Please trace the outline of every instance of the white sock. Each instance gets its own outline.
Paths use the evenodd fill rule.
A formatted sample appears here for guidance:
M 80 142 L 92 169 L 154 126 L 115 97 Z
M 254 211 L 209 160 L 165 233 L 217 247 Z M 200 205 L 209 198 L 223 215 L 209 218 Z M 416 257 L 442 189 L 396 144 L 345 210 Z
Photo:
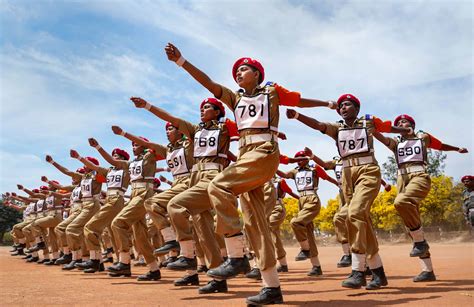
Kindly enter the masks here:
M 83 256 L 82 259 L 83 262 L 87 261 L 91 258 L 87 256 Z
M 198 257 L 199 264 L 202 265 L 206 265 L 206 263 L 204 257 Z
M 342 246 L 343 253 L 346 255 L 350 255 L 350 247 L 349 243 L 343 243 Z
M 227 252 L 226 248 L 221 248 L 220 250 L 222 258 L 223 257 L 227 257 Z
M 195 275 L 198 274 L 196 270 L 186 270 L 186 275 L 189 276 Z
M 79 251 L 76 251 L 77 258 L 75 259 L 78 260 L 82 258 L 82 250 L 77 250 Z
M 53 252 L 52 255 L 53 259 L 55 259 L 59 258 L 59 252 Z
M 177 251 L 173 250 L 169 252 L 169 256 L 171 257 L 175 257 L 179 255 L 179 253 Z
M 72 251 L 72 260 L 74 261 L 78 259 L 77 255 L 77 251 Z
M 181 250 L 181 255 L 182 255 L 187 258 L 194 258 L 195 256 L 195 241 L 193 240 L 187 240 L 185 241 L 181 241 L 179 242 Z
M 265 270 L 261 270 L 262 282 L 264 287 L 270 287 L 274 288 L 280 286 L 280 283 L 276 266 L 272 266 L 274 267 Z
M 32 252 L 32 256 L 34 257 L 38 257 L 39 256 L 38 252 Z
M 124 264 L 130 264 L 131 256 L 130 258 L 130 253 L 128 252 L 120 252 L 119 257 L 119 262 L 120 262 Z
M 165 242 L 174 241 L 176 240 L 176 235 L 173 228 L 171 227 L 167 227 L 163 229 L 162 228 L 161 233 Z
M 422 271 L 431 272 L 433 271 L 433 268 L 431 259 L 430 257 L 428 258 L 420 258 L 420 262 L 422 270 Z
M 150 271 L 154 272 L 159 270 L 159 266 L 157 262 L 155 261 L 152 262 L 148 264 L 148 265 L 150 269 Z
M 99 254 L 100 256 L 100 251 L 92 250 L 90 252 L 90 258 L 96 260 L 100 259 Z
M 320 262 L 318 256 L 316 256 L 311 258 L 310 257 L 311 264 L 314 266 L 320 266 Z
M 44 260 L 45 259 L 50 259 L 49 254 L 50 253 L 43 253 Z
M 19 239 L 19 243 L 21 244 L 25 244 L 26 241 L 25 238 L 21 238 L 23 239 Z
M 237 235 L 239 236 L 228 237 L 230 238 L 225 238 L 225 242 L 227 250 L 227 252 L 230 258 L 243 258 L 244 256 L 244 240 L 243 235 Z
M 40 237 L 35 237 L 35 243 L 40 243 L 41 241 Z
M 363 272 L 366 270 L 366 255 L 364 254 L 359 254 L 353 253 L 351 254 L 352 262 L 352 270 Z
M 309 245 L 309 241 L 307 240 L 299 242 L 300 245 L 302 250 L 308 251 L 310 249 Z
M 376 254 L 369 258 L 367 258 L 367 264 L 371 270 L 379 268 L 383 266 L 381 258 L 379 254 L 377 252 Z
M 422 228 L 421 226 L 418 230 L 414 231 L 410 231 L 410 234 L 413 240 L 413 242 L 421 242 L 425 240 L 424 237 L 424 233 Z
M 278 260 L 280 264 L 280 265 L 285 266 L 287 266 L 287 261 L 286 257 L 281 258 L 280 260 Z
M 65 254 L 69 254 L 70 252 L 70 251 L 69 247 L 63 247 L 63 253 Z

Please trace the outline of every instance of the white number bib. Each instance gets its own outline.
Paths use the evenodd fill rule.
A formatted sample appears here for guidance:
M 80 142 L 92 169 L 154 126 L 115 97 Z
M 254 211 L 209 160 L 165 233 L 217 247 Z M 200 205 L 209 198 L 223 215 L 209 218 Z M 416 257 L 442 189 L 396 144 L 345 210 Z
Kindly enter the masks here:
M 238 130 L 251 129 L 265 129 L 270 127 L 269 122 L 269 113 L 270 105 L 268 95 L 263 93 L 253 97 L 248 97 L 242 96 L 235 108 L 234 113 Z
M 143 170 L 143 160 L 135 160 L 137 161 L 132 161 L 129 166 L 130 177 L 131 181 L 135 181 L 143 178 L 142 174 Z
M 295 183 L 298 191 L 303 191 L 314 190 L 313 173 L 312 171 L 299 171 L 295 176 Z
M 342 129 L 338 131 L 338 149 L 340 154 L 342 158 L 355 154 L 360 153 L 364 153 L 369 152 L 368 140 L 367 131 L 365 128 L 353 128 L 351 129 Z
M 341 185 L 342 183 L 342 171 L 343 165 L 341 164 L 336 164 L 335 166 L 334 173 L 335 171 L 335 176 L 338 184 Z
M 424 162 L 423 148 L 423 144 L 421 139 L 416 139 L 414 140 L 405 140 L 404 142 L 400 142 L 397 146 L 397 158 L 398 164 L 401 164 L 411 162 Z
M 107 188 L 115 188 L 122 189 L 123 185 L 122 186 L 123 178 L 124 171 L 121 169 L 118 170 L 112 169 L 108 172 L 107 177 Z
M 54 206 L 54 196 L 48 196 L 45 201 L 46 203 L 46 208 L 48 209 L 52 209 Z
M 189 167 L 188 169 L 185 157 L 185 150 L 184 148 L 180 148 L 173 151 L 167 155 L 167 162 L 168 166 L 171 170 L 173 176 L 182 174 L 190 172 L 189 171 Z
M 81 186 L 77 186 L 79 187 L 74 188 L 71 194 L 70 201 L 71 199 L 71 203 L 78 202 L 80 200 Z
M 218 155 L 218 148 L 220 133 L 219 129 L 210 130 L 204 129 L 199 131 L 195 134 L 194 143 L 194 157 L 213 157 Z
M 92 197 L 92 180 L 91 178 L 89 179 L 82 179 L 81 184 L 81 190 L 82 196 L 83 198 L 87 198 Z
M 45 200 L 39 200 L 36 204 L 37 212 L 41 212 L 43 211 L 44 201 Z

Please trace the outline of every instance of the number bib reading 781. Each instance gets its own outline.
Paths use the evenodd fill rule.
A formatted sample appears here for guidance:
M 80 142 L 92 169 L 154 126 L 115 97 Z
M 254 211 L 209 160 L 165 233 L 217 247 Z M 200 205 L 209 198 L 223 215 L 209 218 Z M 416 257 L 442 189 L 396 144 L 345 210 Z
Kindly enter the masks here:
M 240 100 L 237 104 L 235 108 L 234 113 L 238 130 L 251 129 L 264 129 L 269 128 L 269 111 L 270 105 L 269 100 L 267 94 L 261 94 L 254 97 L 248 97 L 242 96 Z
M 397 158 L 398 164 L 401 164 L 411 162 L 424 162 L 423 148 L 422 139 L 416 139 L 414 140 L 408 140 L 401 142 L 397 145 Z
M 342 158 L 347 157 L 354 154 L 363 153 L 369 152 L 368 140 L 367 131 L 365 128 L 354 128 L 352 129 L 343 129 L 339 130 L 338 135 L 338 150 Z
M 196 132 L 194 139 L 194 157 L 213 157 L 218 155 L 218 146 L 220 133 L 220 129 L 210 130 L 204 129 Z
M 185 150 L 184 148 L 180 148 L 173 151 L 167 155 L 167 163 L 169 168 L 170 168 L 173 175 L 174 176 L 190 172 L 187 166 L 185 155 Z
M 313 177 L 313 172 L 311 171 L 299 171 L 295 176 L 295 183 L 298 191 L 303 191 L 314 190 Z

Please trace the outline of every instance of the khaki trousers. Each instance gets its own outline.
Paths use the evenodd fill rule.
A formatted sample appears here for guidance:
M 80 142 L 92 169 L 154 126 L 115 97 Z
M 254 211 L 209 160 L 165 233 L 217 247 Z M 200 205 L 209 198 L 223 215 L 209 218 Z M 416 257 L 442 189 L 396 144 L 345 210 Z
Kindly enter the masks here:
M 274 176 L 279 164 L 279 152 L 277 143 L 271 142 L 265 142 L 241 147 L 237 161 L 225 169 L 214 178 L 208 188 L 209 196 L 217 215 L 216 232 L 229 237 L 241 232 L 242 228 L 236 204 L 236 196 L 240 194 L 240 201 L 246 233 L 250 241 L 256 255 L 258 267 L 263 270 L 276 266 L 275 252 L 268 221 L 268 217 L 265 213 L 264 184 Z
M 68 245 L 71 251 L 77 251 L 83 247 L 84 241 L 84 227 L 91 218 L 98 212 L 100 208 L 100 204 L 98 198 L 82 200 L 82 208 L 80 212 L 76 217 L 66 228 L 66 234 Z
M 426 173 L 412 173 L 397 177 L 397 186 L 398 194 L 395 199 L 394 205 L 399 214 L 402 218 L 405 226 L 411 230 L 415 230 L 421 227 L 421 219 L 419 209 L 419 205 L 424 198 L 428 195 L 431 187 L 431 181 L 430 176 Z
M 299 211 L 296 216 L 292 219 L 290 223 L 295 234 L 295 236 L 298 242 L 302 242 L 307 240 L 309 244 L 311 258 L 318 256 L 318 251 L 314 234 L 314 226 L 313 221 L 315 217 L 319 214 L 321 205 L 319 199 L 317 195 L 308 195 L 306 196 L 301 196 L 299 199 Z
M 348 206 L 344 203 L 344 198 L 341 190 L 340 192 L 340 200 L 339 207 L 335 215 L 334 216 L 333 221 L 335 228 L 336 237 L 339 243 L 345 244 L 349 242 L 348 237 L 347 226 Z
M 165 191 L 160 193 L 156 193 L 145 201 L 145 205 L 146 211 L 149 215 L 153 222 L 159 230 L 166 228 L 171 226 L 169 219 L 168 220 L 167 206 L 169 202 L 172 198 L 188 189 L 189 185 L 189 176 L 185 176 L 174 180 L 173 184 L 171 188 Z
M 114 219 L 113 219 L 111 227 L 114 234 L 118 249 L 119 252 L 129 252 L 131 244 L 129 231 L 132 230 L 136 249 L 138 253 L 144 256 L 146 262 L 150 263 L 156 260 L 153 254 L 153 249 L 148 239 L 147 234 L 146 219 L 145 221 L 146 210 L 144 205 L 145 201 L 153 195 L 154 191 L 149 187 L 132 188 L 131 199 Z
M 381 177 L 379 165 L 374 164 L 369 164 L 365 165 L 357 166 L 343 168 L 342 188 L 348 209 L 348 229 L 349 243 L 351 246 L 351 252 L 358 254 L 366 254 L 369 259 L 378 252 L 378 242 L 372 224 L 370 217 L 370 209 L 373 202 L 377 196 L 380 188 L 380 181 Z
M 86 246 L 89 251 L 93 250 L 96 251 L 100 250 L 100 239 L 103 232 L 105 228 L 111 224 L 113 220 L 120 212 L 124 206 L 124 197 L 121 195 L 107 195 L 106 199 L 106 203 L 100 209 L 87 223 L 84 227 L 84 233 Z
M 50 248 L 51 252 L 59 252 L 58 240 L 54 228 L 62 221 L 62 217 L 61 213 L 57 213 L 53 211 L 48 213 L 49 215 L 45 217 L 35 220 L 32 225 L 33 233 L 39 234 L 40 233 L 47 233 L 47 243 Z
M 286 211 L 284 205 L 280 199 L 274 207 L 269 218 L 269 223 L 271 231 L 272 239 L 276 250 L 276 254 L 278 261 L 286 256 L 286 252 L 283 245 L 281 238 L 281 233 L 280 228 L 285 219 Z
M 26 239 L 27 246 L 31 246 L 34 244 L 35 240 L 35 238 L 32 231 L 32 226 L 33 222 L 38 218 L 34 217 L 27 225 L 22 228 L 22 232 Z
M 32 222 L 32 220 L 28 219 L 24 221 L 16 224 L 13 227 L 11 233 L 14 238 L 18 240 L 18 239 L 22 239 L 26 237 L 25 236 L 21 230 Z

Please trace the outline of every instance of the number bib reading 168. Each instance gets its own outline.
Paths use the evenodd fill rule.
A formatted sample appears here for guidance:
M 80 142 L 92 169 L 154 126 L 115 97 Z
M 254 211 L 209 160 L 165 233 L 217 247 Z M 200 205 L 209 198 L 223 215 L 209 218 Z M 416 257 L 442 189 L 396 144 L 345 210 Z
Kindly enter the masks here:
M 339 130 L 338 135 L 338 149 L 340 154 L 342 158 L 355 154 L 360 153 L 364 153 L 369 152 L 367 130 L 364 128 L 354 128 L 352 129 L 343 129 Z

